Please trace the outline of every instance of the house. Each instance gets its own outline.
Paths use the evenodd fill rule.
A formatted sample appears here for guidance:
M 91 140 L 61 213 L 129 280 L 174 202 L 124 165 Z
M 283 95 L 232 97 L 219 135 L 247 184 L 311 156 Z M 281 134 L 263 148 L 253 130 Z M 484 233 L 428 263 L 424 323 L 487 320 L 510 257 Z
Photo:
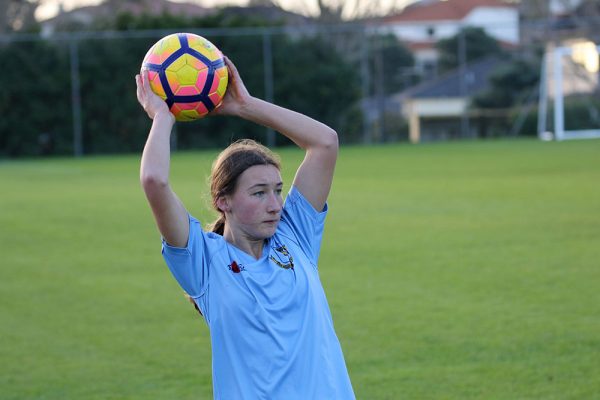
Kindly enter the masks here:
M 489 77 L 502 61 L 496 57 L 489 57 L 453 71 L 400 93 L 396 98 L 401 104 L 402 113 L 409 122 L 409 138 L 411 142 L 416 143 L 423 141 L 478 136 L 474 126 L 469 126 L 468 118 L 473 116 L 469 109 L 470 99 L 478 93 L 488 88 Z
M 467 26 L 483 28 L 487 34 L 507 46 L 516 46 L 520 41 L 519 26 L 519 8 L 513 4 L 500 0 L 424 0 L 409 5 L 398 14 L 385 17 L 379 20 L 376 30 L 380 33 L 393 33 L 413 51 L 417 69 L 425 75 L 436 67 L 438 55 L 435 46 L 437 41 L 454 36 L 463 28 Z

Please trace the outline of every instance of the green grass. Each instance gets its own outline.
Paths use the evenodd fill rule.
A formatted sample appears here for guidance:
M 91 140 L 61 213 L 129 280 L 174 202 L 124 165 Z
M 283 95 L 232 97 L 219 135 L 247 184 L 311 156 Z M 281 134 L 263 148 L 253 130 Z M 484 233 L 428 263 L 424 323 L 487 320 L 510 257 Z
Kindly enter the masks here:
M 342 148 L 330 204 L 331 208 L 320 260 L 321 274 L 358 399 L 590 399 L 600 395 L 600 140 L 551 143 L 523 140 Z M 161 259 L 159 237 L 137 180 L 139 156 L 0 162 L 0 399 L 208 399 L 211 394 L 210 342 L 206 325 L 188 305 Z M 213 218 L 205 193 L 207 172 L 215 151 L 177 154 L 172 161 L 173 186 L 193 214 L 207 222 Z M 302 153 L 288 148 L 281 152 L 288 185 Z

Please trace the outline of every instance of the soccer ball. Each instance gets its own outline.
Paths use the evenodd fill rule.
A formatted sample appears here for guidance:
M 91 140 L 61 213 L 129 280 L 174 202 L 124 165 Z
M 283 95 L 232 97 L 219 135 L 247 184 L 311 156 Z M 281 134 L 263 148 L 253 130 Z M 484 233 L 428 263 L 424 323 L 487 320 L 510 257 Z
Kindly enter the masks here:
M 220 105 L 225 94 L 228 82 L 228 73 L 223 56 L 219 49 L 206 39 L 200 36 L 189 33 L 176 33 L 164 37 L 157 42 L 149 49 L 142 62 L 142 70 L 148 70 L 148 76 L 151 89 L 166 102 L 171 112 L 178 121 L 189 121 L 201 118 Z

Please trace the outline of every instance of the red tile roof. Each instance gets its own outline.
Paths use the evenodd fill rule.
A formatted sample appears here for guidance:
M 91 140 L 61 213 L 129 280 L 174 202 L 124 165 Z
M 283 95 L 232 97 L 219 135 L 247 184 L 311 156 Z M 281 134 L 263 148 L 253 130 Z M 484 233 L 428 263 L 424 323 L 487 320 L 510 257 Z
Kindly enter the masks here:
M 405 45 L 409 47 L 410 49 L 414 51 L 425 50 L 435 49 L 436 48 L 436 44 L 435 42 L 427 41 L 428 42 L 422 41 L 410 41 L 405 43 Z

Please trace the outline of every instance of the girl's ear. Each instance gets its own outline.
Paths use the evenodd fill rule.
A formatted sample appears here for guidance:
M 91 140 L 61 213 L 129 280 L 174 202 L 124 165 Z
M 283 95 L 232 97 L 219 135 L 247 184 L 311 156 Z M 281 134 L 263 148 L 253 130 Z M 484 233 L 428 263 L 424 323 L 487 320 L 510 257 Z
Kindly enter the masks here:
M 219 210 L 223 211 L 221 212 L 226 212 L 230 211 L 229 201 L 227 197 L 228 196 L 220 196 L 217 200 L 216 204 Z

